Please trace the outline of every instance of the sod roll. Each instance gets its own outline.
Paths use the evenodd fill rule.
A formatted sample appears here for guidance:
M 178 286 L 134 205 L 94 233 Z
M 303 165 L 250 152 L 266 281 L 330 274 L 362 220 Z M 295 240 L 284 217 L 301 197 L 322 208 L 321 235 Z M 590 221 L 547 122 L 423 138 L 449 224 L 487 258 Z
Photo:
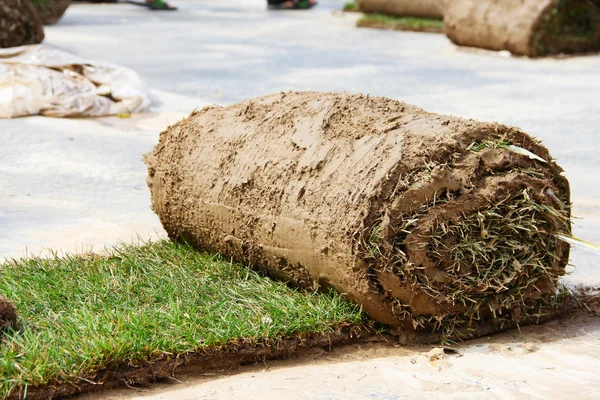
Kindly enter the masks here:
M 497 330 L 539 314 L 541 309 L 551 304 L 568 259 L 569 246 L 554 235 L 570 233 L 569 185 L 545 147 L 517 128 L 434 114 L 392 99 L 336 93 L 292 92 L 263 97 L 226 107 L 206 107 L 163 132 L 154 150 L 145 156 L 153 208 L 171 238 L 181 238 L 202 249 L 217 252 L 308 289 L 335 289 L 359 304 L 372 319 L 405 331 L 437 332 L 453 337 Z
M 406 16 L 430 18 L 443 18 L 443 8 L 444 0 L 357 0 L 356 2 L 359 7 L 360 11 L 367 13 L 378 13 L 396 16 Z
M 31 0 L 34 7 L 35 7 L 37 12 L 40 19 L 44 25 L 52 25 L 59 21 L 62 17 L 66 11 L 70 4 L 70 0 Z
M 24 45 L 41 43 L 44 38 L 43 26 L 29 0 L 2 0 L 0 3 L 0 47 L 3 48 L 20 46 Z
M 507 50 L 515 54 L 535 57 L 563 53 L 576 53 L 600 50 L 600 8 L 590 0 L 451 0 L 446 6 L 444 16 L 445 31 L 450 40 L 459 45 L 495 50 Z

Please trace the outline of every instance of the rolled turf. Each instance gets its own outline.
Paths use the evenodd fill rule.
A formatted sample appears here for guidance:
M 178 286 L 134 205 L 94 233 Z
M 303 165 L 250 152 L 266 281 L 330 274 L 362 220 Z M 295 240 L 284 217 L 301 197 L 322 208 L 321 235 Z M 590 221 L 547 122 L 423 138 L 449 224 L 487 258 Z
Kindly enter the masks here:
M 589 0 L 453 0 L 446 5 L 444 15 L 444 25 L 447 36 L 456 44 L 493 50 L 507 50 L 515 54 L 536 57 L 562 53 L 580 53 L 600 50 L 600 6 Z
M 44 34 L 42 24 L 29 0 L 3 0 L 0 4 L 0 47 L 3 48 L 20 46 L 24 45 L 41 43 L 44 38 Z
M 225 107 L 206 107 L 163 132 L 154 151 L 146 156 L 153 207 L 170 237 L 183 238 L 198 247 L 226 255 L 305 288 L 333 288 L 358 303 L 371 318 L 406 333 L 441 334 L 448 338 L 462 338 L 501 329 L 539 316 L 552 302 L 569 257 L 569 246 L 555 235 L 570 233 L 569 185 L 545 147 L 517 128 L 434 114 L 395 100 L 339 93 L 289 92 L 264 97 Z
M 44 25 L 51 25 L 57 23 L 62 17 L 66 11 L 70 4 L 70 0 L 31 0 L 33 5 L 35 8 L 40 19 Z

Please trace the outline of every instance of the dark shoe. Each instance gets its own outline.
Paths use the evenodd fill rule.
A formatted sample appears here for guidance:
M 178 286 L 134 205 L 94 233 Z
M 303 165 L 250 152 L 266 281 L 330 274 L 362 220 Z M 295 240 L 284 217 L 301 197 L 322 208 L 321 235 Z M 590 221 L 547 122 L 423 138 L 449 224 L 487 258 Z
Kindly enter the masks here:
M 268 9 L 273 10 L 288 10 L 309 9 L 317 5 L 317 3 L 311 4 L 308 0 L 293 0 L 291 5 L 283 5 L 289 1 L 279 2 L 277 3 L 273 2 L 268 3 Z
M 162 0 L 155 0 L 151 2 L 127 0 L 126 3 L 142 6 L 146 7 L 152 10 L 165 11 L 172 11 L 177 10 L 177 8 L 172 6 L 166 2 Z

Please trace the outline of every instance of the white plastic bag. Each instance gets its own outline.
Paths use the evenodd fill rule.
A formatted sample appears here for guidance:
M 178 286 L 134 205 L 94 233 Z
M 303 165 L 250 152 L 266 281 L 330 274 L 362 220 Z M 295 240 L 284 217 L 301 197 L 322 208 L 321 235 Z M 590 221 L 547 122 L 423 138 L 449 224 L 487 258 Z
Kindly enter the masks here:
M 0 118 L 8 118 L 38 114 L 56 117 L 88 117 L 141 112 L 149 108 L 151 100 L 146 86 L 137 74 L 132 70 L 112 64 L 88 61 L 64 51 L 45 45 L 30 45 L 0 50 Z

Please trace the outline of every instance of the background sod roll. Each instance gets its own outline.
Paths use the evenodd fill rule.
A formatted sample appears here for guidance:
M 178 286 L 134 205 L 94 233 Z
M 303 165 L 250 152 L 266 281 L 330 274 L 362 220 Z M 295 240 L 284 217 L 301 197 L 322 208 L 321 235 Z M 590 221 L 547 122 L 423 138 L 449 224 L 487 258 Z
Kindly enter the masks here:
M 41 43 L 44 38 L 44 34 L 42 24 L 29 0 L 2 0 L 0 3 L 0 48 L 14 47 L 24 45 Z
M 531 56 L 542 56 L 561 53 L 580 53 L 600 50 L 600 3 L 589 0 L 452 0 L 447 3 L 444 13 L 444 25 L 446 33 L 450 40 L 459 45 L 496 50 L 507 50 L 515 54 Z
M 70 4 L 70 0 L 31 0 L 33 5 L 35 8 L 40 19 L 44 25 L 50 25 L 54 24 L 60 20 Z
M 517 128 L 439 115 L 391 99 L 336 93 L 290 92 L 263 97 L 226 107 L 206 107 L 163 132 L 155 149 L 146 155 L 153 208 L 171 238 L 183 238 L 199 248 L 220 253 L 308 289 L 335 289 L 359 304 L 372 319 L 406 332 L 432 332 L 454 338 L 497 330 L 537 316 L 552 303 L 569 257 L 569 246 L 554 235 L 570 233 L 569 185 L 543 145 Z M 544 161 L 523 154 L 524 148 Z

